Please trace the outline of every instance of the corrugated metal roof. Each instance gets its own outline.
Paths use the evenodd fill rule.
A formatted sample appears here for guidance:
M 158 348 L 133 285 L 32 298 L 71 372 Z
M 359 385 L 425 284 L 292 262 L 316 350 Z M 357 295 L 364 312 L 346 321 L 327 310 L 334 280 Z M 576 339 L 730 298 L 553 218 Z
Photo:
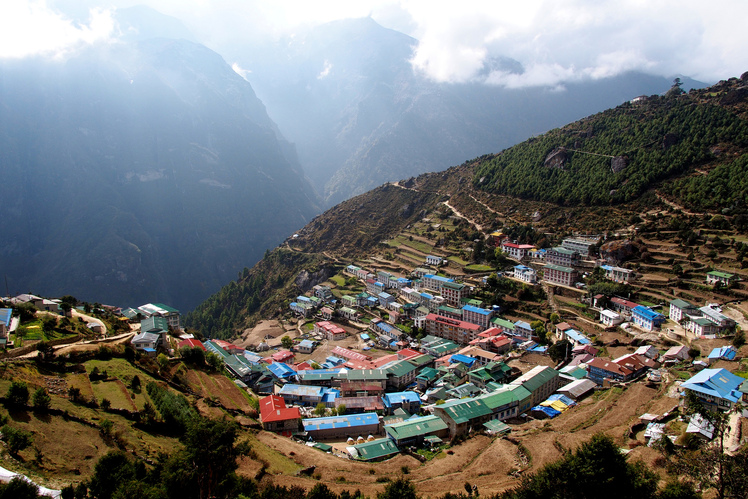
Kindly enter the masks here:
M 394 440 L 401 440 L 430 434 L 439 432 L 448 428 L 447 424 L 443 420 L 436 416 L 431 415 L 423 417 L 413 418 L 403 422 L 385 426 L 385 430 Z
M 399 450 L 393 441 L 388 438 L 383 438 L 353 446 L 358 454 L 359 458 L 363 460 L 370 460 L 377 459 L 398 453 L 399 453 Z
M 437 410 L 442 410 L 453 420 L 458 424 L 464 423 L 469 421 L 492 413 L 492 410 L 480 399 L 463 399 L 459 400 L 451 401 L 436 407 Z
M 379 423 L 378 415 L 375 413 L 363 413 L 363 414 L 303 419 L 304 431 L 310 431 L 337 428 L 353 428 L 361 426 L 365 426 L 374 425 Z

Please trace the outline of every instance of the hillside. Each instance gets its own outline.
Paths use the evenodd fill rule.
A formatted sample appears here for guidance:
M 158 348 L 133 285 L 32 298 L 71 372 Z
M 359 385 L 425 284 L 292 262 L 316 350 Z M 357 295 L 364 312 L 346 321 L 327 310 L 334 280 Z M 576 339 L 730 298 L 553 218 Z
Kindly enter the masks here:
M 481 157 L 440 173 L 427 174 L 383 186 L 335 206 L 319 216 L 243 276 L 197 308 L 188 318 L 190 325 L 204 329 L 205 334 L 230 337 L 263 318 L 284 313 L 289 300 L 353 261 L 372 258 L 385 252 L 387 240 L 419 236 L 414 224 L 427 217 L 456 217 L 470 222 L 459 235 L 449 238 L 450 246 L 426 233 L 429 224 L 423 224 L 420 237 L 430 236 L 423 250 L 400 258 L 403 272 L 418 265 L 428 252 L 457 256 L 472 246 L 472 241 L 502 227 L 527 242 L 546 247 L 573 233 L 637 234 L 657 247 L 668 248 L 677 241 L 687 241 L 687 247 L 678 248 L 685 269 L 701 269 L 718 264 L 720 256 L 700 262 L 685 259 L 689 252 L 708 254 L 716 236 L 719 254 L 729 249 L 721 240 L 732 237 L 732 244 L 742 245 L 748 225 L 745 215 L 745 159 L 748 135 L 744 81 L 732 79 L 708 89 L 664 97 L 652 96 L 640 104 L 626 104 L 525 142 L 495 155 Z M 576 140 L 591 155 L 567 152 L 560 168 L 550 168 L 543 164 L 548 153 Z M 592 155 L 628 150 L 626 169 L 616 175 L 610 172 L 611 158 Z M 302 270 L 315 273 L 323 260 L 330 268 L 304 287 L 292 284 Z M 651 249 L 649 255 L 671 265 L 679 258 L 668 249 L 657 255 Z M 726 256 L 739 269 L 743 246 L 732 246 L 732 253 Z M 699 208 L 718 216 L 714 220 L 688 211 L 683 206 Z M 670 133 L 678 137 L 669 148 L 663 147 L 662 139 Z M 298 254 L 315 255 L 315 264 L 306 266 Z M 507 182 L 507 193 L 498 192 L 497 182 Z M 255 293 L 266 298 L 245 306 Z M 593 130 L 586 139 L 578 139 L 580 130 Z M 265 275 L 280 276 L 280 267 L 284 278 L 264 279 Z M 699 229 L 707 230 L 697 237 L 688 236 Z M 532 226 L 531 231 L 516 229 L 523 226 Z M 462 265 L 449 268 L 462 273 Z M 618 142 L 616 151 L 608 148 Z
M 693 91 L 680 95 L 674 88 L 668 95 L 642 98 L 558 129 L 508 149 L 490 160 L 483 162 L 476 170 L 475 187 L 488 192 L 569 205 L 604 205 L 633 201 L 655 183 L 699 169 L 708 171 L 720 166 L 722 170 L 740 169 L 748 146 L 748 128 L 745 111 L 747 73 L 741 80 L 734 79 L 707 89 Z M 684 193 L 684 183 L 680 182 L 667 191 Z M 720 195 L 726 204 L 732 204 L 736 199 Z M 718 203 L 700 203 L 701 207 L 715 208 Z

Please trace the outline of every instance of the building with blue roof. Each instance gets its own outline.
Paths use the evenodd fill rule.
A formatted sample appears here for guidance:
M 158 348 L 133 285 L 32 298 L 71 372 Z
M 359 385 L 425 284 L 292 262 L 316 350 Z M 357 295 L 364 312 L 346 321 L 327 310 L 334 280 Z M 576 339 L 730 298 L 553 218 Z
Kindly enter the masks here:
M 454 282 L 454 279 L 444 277 L 432 274 L 425 274 L 421 279 L 421 284 L 424 288 L 439 292 L 441 288 L 444 283 L 448 283 Z
M 273 376 L 280 380 L 287 380 L 297 375 L 296 371 L 286 364 L 279 362 L 275 362 L 265 367 L 270 371 Z
M 454 363 L 459 362 L 471 368 L 476 364 L 477 360 L 475 358 L 460 354 L 453 354 L 450 358 L 450 363 Z
M 532 339 L 532 329 L 529 323 L 519 320 L 514 323 L 514 335 L 520 336 L 528 339 Z
M 491 309 L 486 309 L 468 304 L 462 307 L 462 320 L 468 322 L 478 325 L 485 329 L 488 329 L 491 319 L 495 316 L 495 311 Z
M 563 337 L 571 342 L 575 348 L 579 346 L 583 346 L 591 344 L 591 341 L 583 334 L 573 329 L 568 329 L 562 332 Z
M 3 340 L 7 340 L 7 337 L 10 331 L 12 318 L 12 309 L 6 308 L 0 308 L 0 336 Z
M 513 276 L 514 278 L 530 284 L 535 284 L 537 281 L 537 272 L 533 268 L 523 265 L 514 266 Z
M 305 353 L 307 354 L 312 353 L 315 347 L 315 342 L 309 339 L 305 339 L 300 342 L 296 345 L 296 349 L 301 353 Z
M 324 401 L 326 394 L 332 391 L 339 393 L 339 390 L 332 390 L 326 387 L 311 385 L 301 385 L 288 383 L 282 386 L 277 395 L 281 396 L 287 404 L 310 405 L 315 406 L 319 403 Z M 334 398 L 338 395 L 334 395 L 331 400 L 334 406 Z
M 366 305 L 370 307 L 375 307 L 378 305 L 379 301 L 379 299 L 377 297 L 373 296 L 369 296 L 366 300 Z
M 744 379 L 724 369 L 704 369 L 692 377 L 681 385 L 682 389 L 695 395 L 708 407 L 712 409 L 718 409 L 724 411 L 731 409 L 733 405 L 741 399 L 742 394 L 739 390 L 740 385 L 743 383 Z
M 381 429 L 379 416 L 375 413 L 364 413 L 362 414 L 303 419 L 304 430 L 308 436 L 315 440 L 330 440 L 351 437 L 355 439 L 359 436 L 376 435 L 381 435 Z
M 379 304 L 383 307 L 385 307 L 390 303 L 394 301 L 394 297 L 390 294 L 385 292 L 382 292 L 378 293 Z
M 381 334 L 386 336 L 393 340 L 399 341 L 402 331 L 383 321 L 379 321 L 371 326 L 374 331 Z
M 632 319 L 635 325 L 647 331 L 652 331 L 660 327 L 660 326 L 665 320 L 664 315 L 657 312 L 648 307 L 642 305 L 638 305 L 632 309 Z
M 736 359 L 737 351 L 735 347 L 731 345 L 712 349 L 708 357 L 710 364 L 718 360 L 725 360 L 732 361 Z
M 421 402 L 420 396 L 416 392 L 410 391 L 402 391 L 404 392 L 386 393 L 382 396 L 382 401 L 387 415 L 393 414 L 397 409 L 401 408 L 411 414 L 416 414 L 420 412 Z

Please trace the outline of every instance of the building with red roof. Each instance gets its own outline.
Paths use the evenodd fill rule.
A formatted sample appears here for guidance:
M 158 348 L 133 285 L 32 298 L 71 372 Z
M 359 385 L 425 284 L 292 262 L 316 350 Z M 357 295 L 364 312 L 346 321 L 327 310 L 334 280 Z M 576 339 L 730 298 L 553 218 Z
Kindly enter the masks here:
M 336 346 L 329 352 L 338 357 L 347 359 L 360 361 L 362 362 L 367 361 L 371 361 L 372 357 L 368 355 L 353 351 L 344 347 Z
M 293 353 L 288 350 L 281 350 L 271 355 L 273 362 L 281 362 L 291 364 L 294 362 L 295 356 Z
M 268 431 L 272 431 L 291 435 L 290 434 L 298 430 L 301 426 L 301 415 L 298 407 L 287 407 L 283 398 L 276 395 L 270 395 L 260 400 L 260 418 L 263 428 Z
M 610 299 L 611 308 L 618 313 L 630 318 L 632 314 L 632 310 L 640 304 L 618 297 L 614 297 Z
M 427 334 L 450 340 L 460 345 L 465 345 L 476 339 L 482 330 L 480 326 L 475 324 L 446 317 L 431 313 L 426 316 L 424 327 L 426 330 Z
M 187 339 L 182 341 L 177 344 L 177 349 L 179 349 L 183 347 L 196 348 L 200 348 L 205 351 L 206 351 L 206 349 L 204 345 L 200 341 L 193 338 L 189 339 Z
M 406 360 L 421 355 L 421 353 L 415 350 L 409 348 L 405 348 L 397 352 L 397 356 L 398 360 Z

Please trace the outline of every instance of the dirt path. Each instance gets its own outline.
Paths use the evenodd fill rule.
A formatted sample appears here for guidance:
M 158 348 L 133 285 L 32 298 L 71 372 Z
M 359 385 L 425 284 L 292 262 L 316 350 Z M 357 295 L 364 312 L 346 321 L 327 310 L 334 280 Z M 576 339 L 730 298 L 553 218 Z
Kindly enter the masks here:
M 682 206 L 675 203 L 671 201 L 666 198 L 659 192 L 655 190 L 655 195 L 660 201 L 674 209 L 679 210 L 683 212 L 683 214 L 693 216 L 698 216 L 702 214 L 692 212 L 688 210 Z
M 82 319 L 88 323 L 94 323 L 98 325 L 101 329 L 101 333 L 102 337 L 106 337 L 107 332 L 107 328 L 104 322 L 97 318 L 81 313 L 77 309 L 72 309 L 71 312 L 74 317 L 78 317 Z
M 449 201 L 445 201 L 441 203 L 449 208 L 454 214 L 460 218 L 462 218 L 467 221 L 471 224 L 475 226 L 478 231 L 482 231 L 483 229 L 482 225 L 472 220 L 463 214 L 455 208 L 449 204 Z

